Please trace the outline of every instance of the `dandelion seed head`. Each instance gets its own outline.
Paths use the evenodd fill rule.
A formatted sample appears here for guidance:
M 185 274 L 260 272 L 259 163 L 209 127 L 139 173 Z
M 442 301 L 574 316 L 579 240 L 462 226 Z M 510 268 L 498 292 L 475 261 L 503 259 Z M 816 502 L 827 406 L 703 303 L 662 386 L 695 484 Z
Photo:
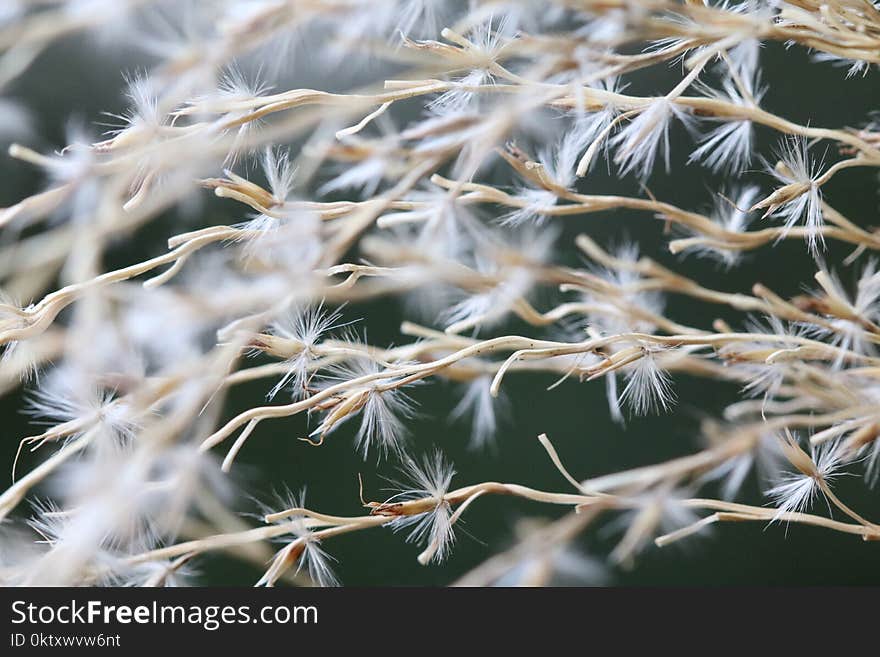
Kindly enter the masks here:
M 351 398 L 360 398 L 359 409 L 361 417 L 360 426 L 355 437 L 355 447 L 365 458 L 372 449 L 376 449 L 381 457 L 387 457 L 391 454 L 400 453 L 409 435 L 406 421 L 416 415 L 416 403 L 399 387 L 394 386 L 395 378 L 393 373 L 386 377 L 379 377 L 354 389 Z M 381 374 L 386 370 L 383 366 L 367 357 L 357 357 L 331 367 L 321 374 L 326 382 L 350 381 L 364 377 L 373 377 Z M 314 433 L 323 433 L 329 430 L 322 424 Z M 336 424 L 328 429 L 335 429 Z
M 696 523 L 700 519 L 693 509 L 683 503 L 689 496 L 683 490 L 670 490 L 666 487 L 658 490 L 651 490 L 636 496 L 630 499 L 631 508 L 620 515 L 608 527 L 609 532 L 618 532 L 625 528 L 622 538 L 610 555 L 613 562 L 626 565 L 631 563 L 634 557 L 646 548 L 654 536 L 673 532 Z
M 789 136 L 781 144 L 776 153 L 782 165 L 774 167 L 767 163 L 770 173 L 785 185 L 766 199 L 753 207 L 769 207 L 768 214 L 781 219 L 786 230 L 782 233 L 783 237 L 791 227 L 802 221 L 807 230 L 807 241 L 810 252 L 817 256 L 820 247 L 824 248 L 824 237 L 821 231 L 824 224 L 822 205 L 822 193 L 817 181 L 822 165 L 822 161 L 814 162 L 810 156 L 806 139 L 800 136 Z
M 880 274 L 877 270 L 877 259 L 870 259 L 865 263 L 854 294 L 847 293 L 842 283 L 836 274 L 823 271 L 825 281 L 834 297 L 834 304 L 842 304 L 848 314 L 844 317 L 826 313 L 827 325 L 807 323 L 802 324 L 804 334 L 828 341 L 840 350 L 834 361 L 834 368 L 841 368 L 848 354 L 855 354 L 873 356 L 877 350 L 866 329 L 866 324 L 875 323 L 880 319 Z M 824 303 L 824 294 L 814 294 L 819 303 Z
M 555 207 L 558 198 L 554 192 L 547 190 L 524 188 L 517 192 L 515 199 L 526 204 L 524 206 L 505 215 L 500 224 L 504 226 L 518 226 L 532 222 L 541 224 L 546 217 L 543 213 L 546 209 Z
M 286 149 L 269 147 L 264 150 L 261 162 L 263 171 L 274 199 L 278 205 L 284 204 L 290 195 L 295 183 L 297 171 L 290 159 L 290 151 Z
M 613 335 L 631 332 L 653 332 L 657 325 L 649 319 L 650 315 L 662 315 L 665 305 L 665 299 L 661 292 L 643 289 L 641 276 L 636 269 L 641 256 L 638 243 L 625 241 L 611 249 L 614 258 L 626 264 L 619 267 L 593 267 L 593 273 L 617 287 L 615 297 L 620 303 L 614 303 L 605 296 L 589 293 L 583 295 L 584 303 L 598 307 L 596 311 L 589 313 L 586 319 L 587 326 L 598 327 L 605 335 Z M 639 316 L 635 316 L 627 310 L 627 306 L 640 309 Z
M 859 76 L 865 77 L 871 68 L 871 64 L 869 61 L 842 57 L 832 53 L 816 52 L 812 54 L 812 59 L 817 62 L 825 62 L 829 63 L 833 66 L 847 69 L 846 75 L 847 79 Z
M 642 357 L 625 370 L 626 384 L 620 395 L 620 403 L 629 406 L 633 414 L 641 416 L 662 410 L 666 413 L 670 410 L 676 399 L 668 373 L 657 364 L 657 356 L 655 352 L 646 348 Z
M 755 217 L 755 212 L 749 211 L 761 192 L 757 186 L 745 186 L 728 195 L 720 193 L 716 198 L 710 216 L 713 222 L 726 232 L 737 235 L 745 232 Z M 699 243 L 694 245 L 689 245 L 683 252 L 715 260 L 721 265 L 729 269 L 739 264 L 742 258 L 742 251 L 734 248 L 726 248 L 712 244 Z
M 747 119 L 723 120 L 708 133 L 700 138 L 700 144 L 689 157 L 689 162 L 700 161 L 712 171 L 739 177 L 749 168 L 753 154 L 753 123 Z M 700 83 L 696 85 L 704 96 L 748 108 L 758 106 L 767 89 L 761 85 L 759 76 L 756 72 L 736 79 L 725 78 L 722 83 L 722 90 L 718 91 Z
M 720 481 L 722 499 L 734 500 L 742 490 L 747 477 L 752 471 L 757 475 L 759 484 L 763 485 L 778 476 L 785 462 L 785 456 L 780 448 L 778 439 L 773 433 L 762 433 L 757 438 L 751 448 L 723 461 L 720 465 L 708 472 L 703 478 L 708 481 Z
M 54 423 L 77 422 L 83 423 L 84 429 L 92 425 L 100 425 L 119 440 L 131 439 L 140 426 L 129 405 L 123 399 L 116 399 L 114 392 L 97 388 L 93 386 L 83 387 L 79 384 L 81 378 L 79 374 L 71 370 L 56 370 L 29 396 L 26 412 L 34 418 L 44 422 Z
M 402 459 L 401 473 L 404 478 L 402 482 L 393 484 L 399 491 L 392 499 L 399 501 L 414 500 L 428 498 L 436 503 L 433 510 L 410 516 L 402 516 L 395 519 L 391 526 L 394 531 L 409 530 L 407 541 L 427 545 L 430 552 L 430 561 L 440 563 L 448 557 L 455 540 L 455 533 L 451 522 L 452 512 L 450 504 L 444 499 L 455 473 L 454 469 L 438 449 L 427 454 L 419 463 L 406 456 Z
M 669 131 L 674 118 L 691 131 L 695 125 L 695 119 L 684 109 L 666 98 L 658 98 L 653 101 L 612 138 L 612 144 L 616 148 L 615 161 L 624 175 L 633 172 L 641 179 L 647 179 L 653 171 L 658 155 L 662 157 L 668 173 L 670 152 Z
M 800 448 L 795 437 L 789 435 L 781 439 L 785 447 L 785 453 L 797 470 L 778 475 L 777 483 L 765 493 L 777 508 L 774 519 L 780 519 L 785 513 L 796 513 L 806 511 L 821 492 L 823 485 L 829 485 L 841 474 L 841 470 L 846 462 L 843 444 L 840 440 L 822 442 L 818 447 L 811 444 L 809 455 Z
M 501 390 L 498 397 L 493 396 L 491 390 L 492 377 L 487 375 L 481 375 L 462 385 L 464 392 L 450 414 L 450 419 L 457 420 L 470 416 L 471 420 L 471 428 L 469 444 L 473 449 L 483 449 L 494 444 L 499 421 L 499 415 L 503 416 L 510 407 L 510 402 Z
M 306 523 L 304 514 L 297 514 L 280 522 L 291 525 L 291 534 L 296 537 L 294 541 L 290 542 L 278 552 L 271 566 L 261 578 L 257 585 L 272 586 L 290 566 L 291 558 L 296 560 L 296 573 L 306 572 L 313 583 L 321 587 L 333 587 L 340 586 L 340 582 L 333 570 L 333 564 L 337 561 L 322 546 L 320 539 Z M 306 491 L 304 487 L 298 494 L 287 493 L 286 497 L 281 500 L 280 507 L 285 508 L 306 508 Z
M 518 300 L 526 298 L 536 283 L 534 267 L 548 260 L 552 255 L 558 232 L 552 229 L 540 229 L 533 224 L 526 224 L 511 232 L 504 241 L 495 236 L 486 241 L 482 252 L 476 255 L 477 270 L 491 280 L 479 291 L 465 292 L 460 300 L 441 313 L 440 318 L 448 327 L 460 323 L 471 323 L 478 328 L 486 328 L 500 323 Z
M 288 370 L 266 396 L 272 400 L 282 389 L 289 388 L 295 398 L 305 397 L 311 373 L 310 369 L 316 357 L 315 347 L 325 334 L 340 326 L 341 314 L 338 310 L 334 311 L 325 310 L 322 302 L 315 306 L 297 306 L 290 309 L 270 325 L 270 334 L 292 341 L 296 346 L 297 352 L 286 361 Z

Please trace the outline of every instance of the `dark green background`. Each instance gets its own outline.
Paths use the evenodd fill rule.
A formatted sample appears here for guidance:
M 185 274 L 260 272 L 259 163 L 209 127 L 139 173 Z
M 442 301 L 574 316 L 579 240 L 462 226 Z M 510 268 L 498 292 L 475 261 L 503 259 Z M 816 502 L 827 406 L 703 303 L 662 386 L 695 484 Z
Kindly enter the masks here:
M 414 454 L 438 444 L 456 464 L 458 485 L 493 479 L 558 490 L 567 488 L 534 438 L 546 431 L 574 476 L 588 477 L 655 462 L 694 451 L 699 445 L 699 418 L 716 415 L 738 395 L 735 386 L 684 377 L 675 380 L 679 404 L 667 415 L 629 420 L 625 430 L 609 421 L 603 383 L 569 382 L 547 393 L 551 376 L 516 375 L 505 380 L 513 411 L 503 422 L 496 452 L 474 453 L 466 450 L 468 424 L 451 424 L 445 419 L 456 401 L 451 386 L 438 381 L 413 390 L 422 417 L 411 424 Z M 611 581 L 620 584 L 880 584 L 880 545 L 812 528 L 737 524 L 721 527 L 678 548 L 649 549 L 631 571 L 612 571 Z M 308 487 L 310 507 L 339 515 L 359 513 L 357 475 L 362 472 L 368 499 L 385 499 L 383 475 L 394 475 L 393 463 L 363 462 L 352 448 L 353 422 L 332 435 L 319 450 L 295 439 L 305 434 L 303 417 L 262 423 L 240 456 L 235 476 L 252 497 L 269 501 L 274 489 Z M 420 548 L 405 544 L 402 536 L 381 529 L 345 537 L 324 546 L 339 560 L 338 573 L 346 585 L 445 584 L 511 543 L 514 522 L 525 516 L 553 517 L 561 511 L 508 498 L 484 497 L 465 515 L 465 530 L 448 564 L 424 568 L 415 561 Z M 118 56 L 78 42 L 62 44 L 49 51 L 10 91 L 35 110 L 39 136 L 29 142 L 43 151 L 64 145 L 64 125 L 72 115 L 87 123 L 104 121 L 99 112 L 121 110 L 121 70 L 135 65 Z M 570 244 L 574 236 L 584 231 L 606 246 L 629 236 L 640 242 L 643 252 L 696 278 L 708 286 L 730 291 L 747 291 L 754 282 L 762 282 L 784 295 L 795 294 L 812 281 L 815 266 L 803 243 L 791 242 L 749 256 L 737 270 L 722 273 L 705 261 L 676 259 L 665 252 L 661 223 L 644 214 L 612 212 L 558 220 L 563 228 L 560 244 Z M 811 62 L 803 51 L 770 45 L 761 54 L 768 91 L 763 106 L 792 120 L 818 126 L 861 126 L 880 100 L 875 70 L 866 77 L 845 80 L 843 70 Z M 686 162 L 690 141 L 682 129 L 674 132 L 673 175 L 653 175 L 648 185 L 657 198 L 688 208 L 707 208 L 721 180 Z M 878 179 L 871 172 L 848 170 L 835 177 L 825 190 L 830 203 L 863 226 L 876 223 Z M 166 236 L 178 231 L 173 217 L 164 217 L 148 228 L 117 243 L 106 257 L 106 267 L 132 262 L 162 251 Z M 397 302 L 388 300 L 346 310 L 346 317 L 364 317 L 372 342 L 400 343 L 397 327 L 403 317 Z M 30 432 L 19 394 L 0 399 L 4 447 L 0 452 L 0 469 L 4 486 L 18 440 Z M 0 205 L 12 203 L 43 184 L 30 167 L 6 159 L 0 165 Z M 200 563 L 204 584 L 252 584 L 258 577 L 257 570 L 215 557 Z M 699 305 L 686 298 L 669 298 L 669 314 L 679 321 L 708 328 L 715 317 L 739 321 L 723 308 Z M 840 495 L 869 518 L 878 518 L 876 492 L 867 490 L 859 477 L 842 479 Z M 657 69 L 630 78 L 632 93 L 665 93 L 680 77 L 680 71 Z M 580 186 L 581 191 L 639 194 L 632 179 L 619 180 L 599 166 Z M 240 220 L 237 206 L 212 202 L 188 225 L 201 226 Z M 225 415 L 262 403 L 268 382 L 236 389 Z M 583 537 L 583 549 L 598 555 L 607 554 L 614 541 L 598 524 Z M 756 144 L 767 156 L 778 136 L 758 128 Z M 755 481 L 748 480 L 746 502 L 763 503 Z M 770 177 L 757 171 L 746 176 L 769 190 Z M 570 246 L 562 246 L 562 259 L 574 265 L 578 259 Z M 832 244 L 826 257 L 836 263 L 846 251 Z M 242 512 L 255 510 L 244 497 L 237 502 Z M 845 283 L 853 282 L 852 271 L 841 271 Z M 509 331 L 526 330 L 512 322 Z

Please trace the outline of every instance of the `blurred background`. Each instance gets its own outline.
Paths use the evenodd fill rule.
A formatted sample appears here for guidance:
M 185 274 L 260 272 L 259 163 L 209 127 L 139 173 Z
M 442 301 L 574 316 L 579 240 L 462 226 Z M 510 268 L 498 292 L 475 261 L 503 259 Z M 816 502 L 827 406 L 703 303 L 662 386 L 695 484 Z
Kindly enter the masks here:
M 715 416 L 739 393 L 735 386 L 679 376 L 674 381 L 679 402 L 669 414 L 629 419 L 624 428 L 610 421 L 603 382 L 579 383 L 573 379 L 548 392 L 553 376 L 518 374 L 505 380 L 510 412 L 502 421 L 495 449 L 469 451 L 469 421 L 454 422 L 448 418 L 458 399 L 452 387 L 438 380 L 411 390 L 420 414 L 410 423 L 414 456 L 438 445 L 457 466 L 453 486 L 494 479 L 561 491 L 568 489 L 535 437 L 547 433 L 572 475 L 585 478 L 656 462 L 692 452 L 700 447 L 699 422 Z M 834 584 L 880 584 L 880 545 L 809 527 L 742 523 L 716 526 L 712 531 L 665 549 L 649 548 L 630 570 L 609 569 L 602 583 L 629 585 Z M 385 500 L 386 477 L 396 476 L 394 462 L 363 461 L 352 447 L 356 421 L 340 428 L 318 449 L 296 439 L 308 433 L 304 416 L 262 423 L 240 456 L 232 475 L 247 494 L 234 502 L 239 512 L 255 512 L 257 501 L 272 503 L 274 491 L 307 487 L 310 506 L 336 515 L 359 514 L 358 475 L 362 475 L 367 500 Z M 84 37 L 67 39 L 48 50 L 9 90 L 8 97 L 20 101 L 32 112 L 32 133 L 20 140 L 41 152 L 63 148 L 71 125 L 85 126 L 98 136 L 109 119 L 103 114 L 123 111 L 124 75 L 151 63 L 117 46 L 102 46 Z M 334 539 L 326 548 L 337 560 L 339 578 L 348 586 L 448 584 L 493 554 L 513 544 L 524 523 L 553 519 L 553 509 L 507 498 L 485 497 L 469 508 L 450 560 L 439 566 L 420 567 L 415 558 L 421 549 L 384 529 Z M 559 241 L 562 262 L 578 264 L 572 238 L 583 231 L 605 246 L 635 239 L 644 253 L 718 290 L 745 291 L 759 281 L 786 297 L 812 284 L 815 265 L 804 244 L 793 240 L 750 254 L 732 271 L 720 271 L 712 262 L 674 257 L 666 251 L 663 224 L 648 215 L 618 211 L 552 220 L 561 230 Z M 773 44 L 762 49 L 766 109 L 798 122 L 834 127 L 863 125 L 870 111 L 880 106 L 880 91 L 875 72 L 846 80 L 844 70 L 811 61 L 807 53 Z M 170 214 L 117 242 L 105 257 L 105 268 L 132 263 L 165 251 L 166 237 L 191 228 L 242 221 L 241 206 L 216 200 L 205 190 L 203 203 L 187 214 Z M 708 209 L 723 180 L 686 163 L 693 141 L 682 129 L 673 133 L 672 176 L 658 171 L 647 184 L 657 198 L 690 209 Z M 855 169 L 835 177 L 825 190 L 831 204 L 862 226 L 878 223 L 878 179 L 867 170 Z M 21 411 L 25 400 L 20 392 L 0 397 L 0 484 L 9 485 L 12 459 L 20 438 L 35 432 Z M 346 320 L 360 318 L 374 344 L 401 343 L 398 327 L 405 317 L 401 304 L 392 299 L 344 309 Z M 31 166 L 0 157 L 0 206 L 9 205 L 46 184 Z M 251 585 L 259 578 L 258 570 L 221 556 L 198 561 L 199 583 Z M 684 323 L 708 328 L 717 316 L 741 326 L 742 319 L 722 309 L 671 296 L 668 300 L 668 315 Z M 643 193 L 631 178 L 620 179 L 600 165 L 578 185 L 580 191 L 637 195 Z M 619 538 L 606 523 L 591 526 L 575 546 L 578 553 L 601 561 Z M 854 477 L 842 477 L 839 496 L 870 518 L 878 519 L 878 496 Z M 680 70 L 652 70 L 628 78 L 633 93 L 663 93 L 680 79 Z M 270 383 L 262 381 L 233 390 L 223 416 L 263 403 Z M 757 128 L 757 150 L 769 158 L 778 136 Z M 744 486 L 745 503 L 766 503 L 753 476 Z M 769 189 L 770 181 L 757 160 L 745 177 Z M 291 76 L 275 86 L 328 86 L 312 79 Z M 832 267 L 849 252 L 831 243 L 825 256 Z M 600 583 L 562 573 L 554 584 Z M 839 265 L 835 267 L 846 284 L 854 282 L 855 272 Z M 28 456 L 18 468 L 32 468 L 39 457 Z M 500 330 L 524 330 L 513 321 Z

